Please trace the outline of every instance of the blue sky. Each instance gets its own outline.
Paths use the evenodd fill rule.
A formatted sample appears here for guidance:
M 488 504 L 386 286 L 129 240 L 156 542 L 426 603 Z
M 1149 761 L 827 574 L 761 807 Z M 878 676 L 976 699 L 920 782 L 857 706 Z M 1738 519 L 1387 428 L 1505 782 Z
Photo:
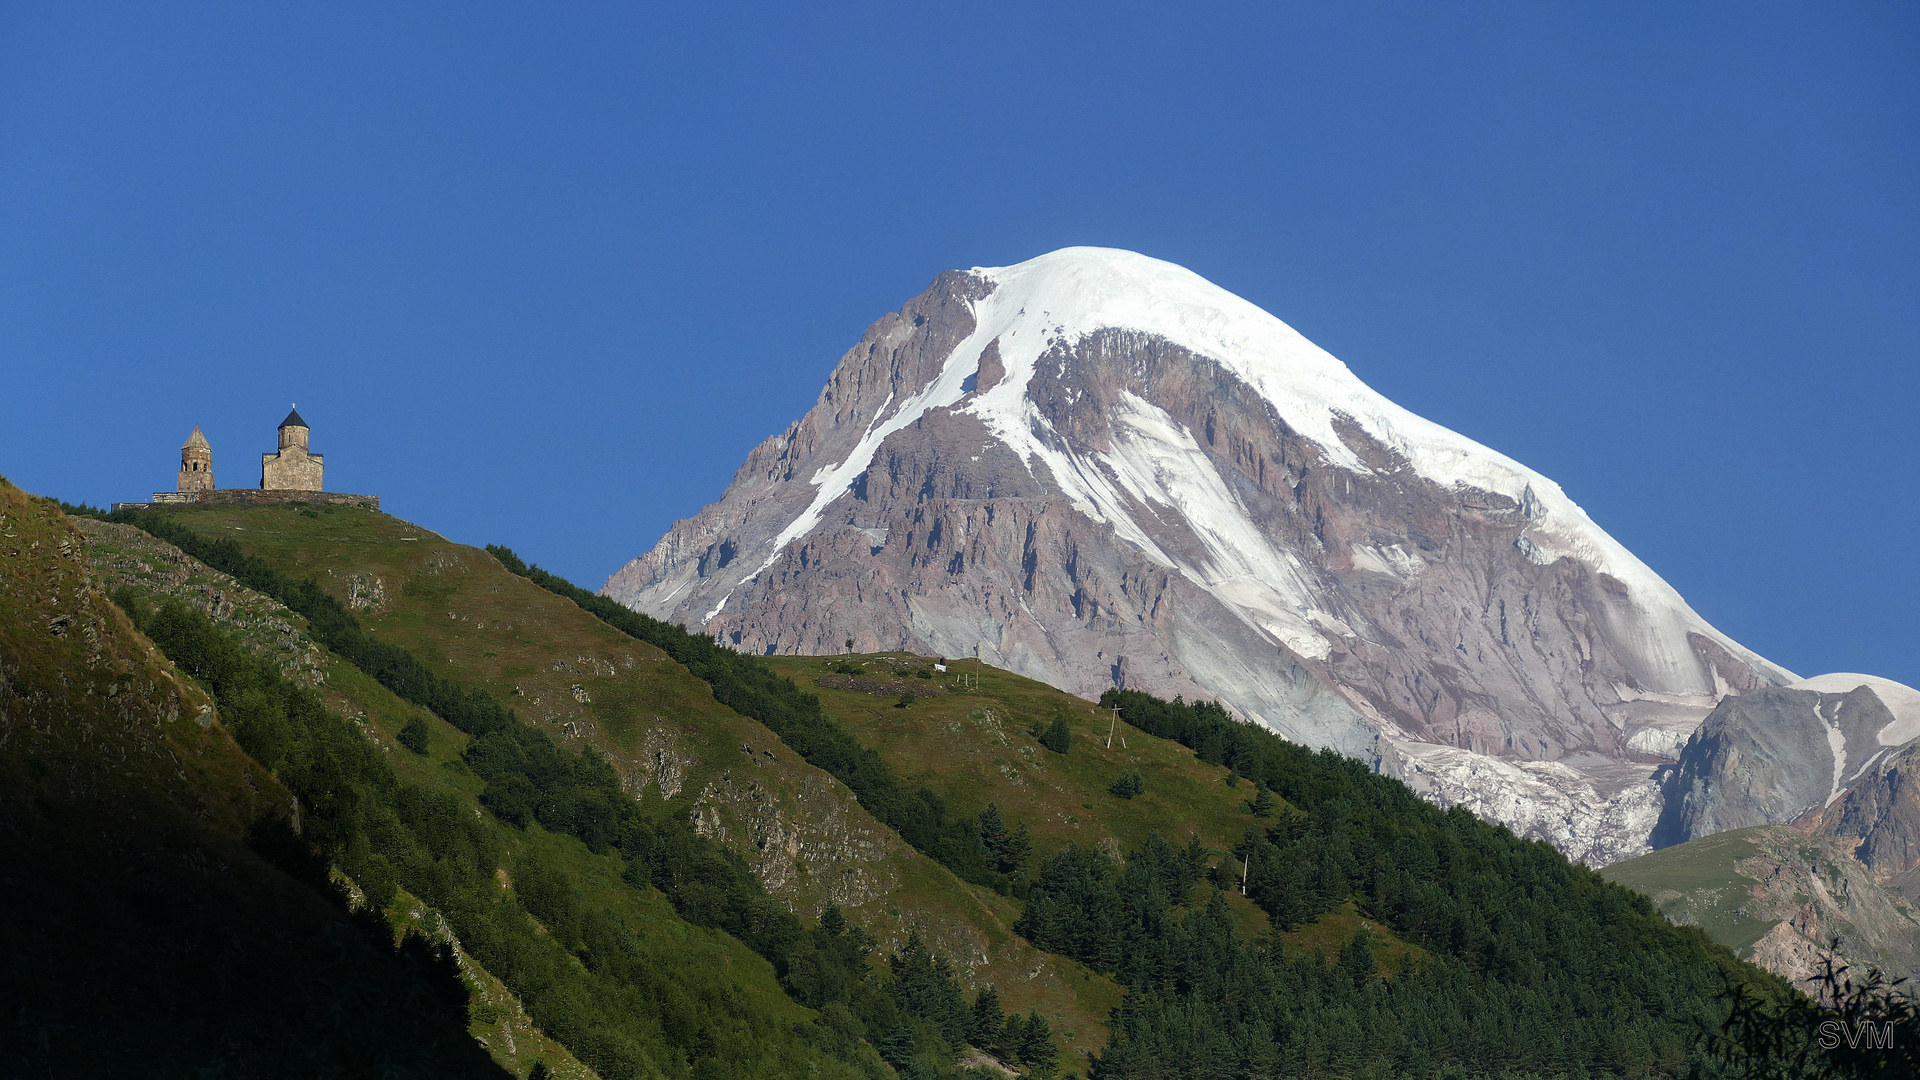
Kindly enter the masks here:
M 248 487 L 290 401 L 311 421 L 332 489 L 382 494 L 388 509 L 467 543 L 501 542 L 590 586 L 720 493 L 749 448 L 805 412 L 840 353 L 945 268 L 1013 263 L 1071 243 L 1126 247 L 1185 265 L 1286 319 L 1395 401 L 1542 470 L 1736 640 L 1801 673 L 1858 669 L 1920 685 L 1920 514 L 1913 494 L 1920 469 L 1920 8 L 1912 4 L 605 5 L 13 3 L 0 10 L 0 472 L 32 491 L 99 504 L 171 486 L 176 449 L 196 423 L 210 436 L 222 485 Z

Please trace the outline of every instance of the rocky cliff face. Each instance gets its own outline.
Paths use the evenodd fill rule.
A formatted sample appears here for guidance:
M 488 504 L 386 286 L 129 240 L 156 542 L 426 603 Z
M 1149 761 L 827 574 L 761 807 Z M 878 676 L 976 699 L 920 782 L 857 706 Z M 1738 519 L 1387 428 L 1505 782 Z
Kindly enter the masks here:
M 1892 976 L 1920 976 L 1920 916 L 1909 899 L 1875 881 L 1875 876 L 1847 852 L 1851 845 L 1782 825 L 1766 825 L 1727 831 L 1610 866 L 1604 872 L 1610 879 L 1648 894 L 1673 922 L 1697 926 L 1741 955 L 1814 993 L 1813 981 L 1828 954 L 1859 970 L 1875 965 Z
M 1910 744 L 1864 769 L 1864 775 L 1806 822 L 1813 832 L 1847 845 L 1855 856 L 1881 882 L 1901 891 L 1909 898 L 1920 903 L 1920 745 Z
M 1894 682 L 1862 675 L 1833 674 L 1723 700 L 1684 745 L 1676 763 L 1662 770 L 1663 810 L 1651 841 L 1656 849 L 1748 825 L 1784 823 L 1860 845 L 1861 857 L 1886 881 L 1909 873 L 1920 859 L 1920 801 L 1911 789 L 1916 747 L 1920 747 L 1920 693 Z
M 1087 696 L 1119 683 L 1159 694 L 1211 697 L 1291 738 L 1363 757 L 1443 802 L 1463 804 L 1597 864 L 1644 850 L 1661 805 L 1653 775 L 1724 695 L 1791 683 L 1792 676 L 1718 633 L 1543 476 L 1390 403 L 1275 318 L 1180 268 L 1126 252 L 1071 248 L 1014 267 L 946 273 L 842 357 L 812 411 L 752 452 L 724 496 L 609 578 L 605 593 L 639 610 L 693 626 L 754 652 L 908 651 L 981 658 Z
M 1675 921 L 1696 922 L 1743 955 L 1807 988 L 1835 937 L 1840 960 L 1857 967 L 1871 963 L 1898 975 L 1920 976 L 1920 917 L 1912 903 L 1920 897 L 1920 795 L 1914 783 L 1920 763 L 1920 692 L 1885 679 L 1836 673 L 1725 699 L 1687 741 L 1676 764 L 1662 768 L 1663 808 L 1652 838 L 1656 853 L 1607 868 L 1608 876 L 1652 894 Z M 1757 858 L 1740 853 L 1748 842 L 1758 845 Z

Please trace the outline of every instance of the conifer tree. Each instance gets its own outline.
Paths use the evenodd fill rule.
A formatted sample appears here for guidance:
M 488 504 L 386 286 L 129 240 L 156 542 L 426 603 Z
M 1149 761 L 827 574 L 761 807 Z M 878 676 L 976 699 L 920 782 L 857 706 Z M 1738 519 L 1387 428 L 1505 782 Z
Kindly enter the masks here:
M 979 816 L 979 833 L 982 846 L 988 856 L 990 862 L 999 862 L 1004 856 L 1007 835 L 1004 819 L 996 804 L 989 803 Z
M 413 753 L 423 755 L 428 751 L 429 729 L 420 716 L 415 715 L 406 722 L 397 734 L 398 741 Z
M 967 1042 L 972 1023 L 972 1014 L 961 992 L 950 959 L 928 948 L 917 927 L 910 930 L 908 941 L 901 951 L 888 957 L 893 976 L 892 996 L 902 1011 L 931 1022 L 951 1049 L 956 1050 Z
M 848 924 L 844 914 L 836 902 L 829 901 L 820 916 L 820 927 L 828 934 L 833 937 L 838 937 L 846 932 Z
M 1006 1022 L 1006 1018 L 995 988 L 990 984 L 980 989 L 973 1006 L 973 1022 L 970 1043 L 990 1052 L 999 1044 Z
M 1026 1040 L 1028 1027 L 1026 1018 L 1016 1012 L 1006 1017 L 1002 1025 L 999 1039 L 992 1049 L 996 1056 L 1007 1062 L 1016 1063 L 1020 1060 L 1020 1054 Z
M 1196 877 L 1205 871 L 1209 862 L 1209 854 L 1196 833 L 1190 835 L 1188 844 L 1183 853 L 1183 857 L 1194 870 Z
M 1275 801 L 1271 791 L 1264 782 L 1258 782 L 1255 797 L 1245 804 L 1248 811 L 1257 817 L 1265 818 L 1272 814 L 1275 806 Z
M 1371 939 L 1372 935 L 1366 926 L 1362 926 L 1342 948 L 1338 963 L 1341 972 L 1351 978 L 1356 989 L 1362 988 L 1375 977 L 1377 970 Z
M 1064 755 L 1070 750 L 1072 737 L 1071 730 L 1063 717 L 1057 717 L 1039 738 L 1041 745 L 1051 751 Z
M 999 859 L 997 869 L 1004 873 L 1018 874 L 1024 871 L 1032 850 L 1032 839 L 1027 824 L 1023 820 L 1006 836 Z
M 1020 1060 L 1033 1067 L 1035 1074 L 1050 1075 L 1058 1063 L 1058 1050 L 1052 1040 L 1050 1026 L 1045 1018 L 1035 1010 L 1028 1016 L 1019 1051 Z

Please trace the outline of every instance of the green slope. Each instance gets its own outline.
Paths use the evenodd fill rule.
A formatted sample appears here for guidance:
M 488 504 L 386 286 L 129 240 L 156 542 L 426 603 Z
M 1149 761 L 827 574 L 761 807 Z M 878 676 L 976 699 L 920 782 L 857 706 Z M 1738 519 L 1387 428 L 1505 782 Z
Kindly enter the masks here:
M 1135 693 L 1109 695 L 1135 733 L 1111 745 L 1089 706 L 989 671 L 933 677 L 927 657 L 758 658 L 730 657 L 697 665 L 730 683 L 767 664 L 800 680 L 765 688 L 792 717 L 823 708 L 908 783 L 920 781 L 961 814 L 989 799 L 1035 810 L 1036 855 L 1045 855 L 1043 829 L 1068 845 L 1013 885 L 1026 904 L 1017 928 L 1037 943 L 1113 974 L 1132 990 L 1092 1071 L 1099 1076 L 1404 1073 L 1657 1075 L 1697 1068 L 1716 1074 L 1701 1039 L 1726 1015 L 1729 985 L 1747 985 L 1765 1001 L 1784 1001 L 1786 987 L 1688 929 L 1673 927 L 1642 900 L 1541 844 L 1523 841 L 1460 810 L 1443 812 L 1355 761 L 1285 743 L 1267 731 L 1232 722 L 1217 706 L 1161 702 Z M 690 657 L 721 651 L 674 629 L 618 609 L 535 570 L 528 574 L 634 634 Z M 1239 801 L 1219 798 L 1234 773 L 1271 788 L 1274 818 L 1242 833 L 1228 860 L 1201 837 L 1222 834 Z M 1245 893 L 1286 935 L 1248 944 L 1234 898 L 1249 864 Z M 1078 728 L 1079 739 L 1057 760 L 1032 744 L 1060 745 L 1058 728 Z M 1028 720 L 1045 735 L 1009 735 L 1000 715 Z M 1122 832 L 1147 839 L 1116 861 Z M 1404 948 L 1399 963 L 1383 963 L 1381 943 Z M 1191 836 L 1185 852 L 1153 833 Z
M 958 815 L 975 816 L 993 803 L 1010 826 L 1024 823 L 1034 837 L 1032 867 L 1071 843 L 1096 848 L 1116 858 L 1138 849 L 1153 831 L 1181 846 L 1197 837 L 1211 863 L 1227 871 L 1249 828 L 1264 829 L 1289 808 L 1279 799 L 1265 818 L 1250 812 L 1256 788 L 1223 765 L 1207 764 L 1176 743 L 1142 733 L 1103 708 L 1042 683 L 971 660 L 952 661 L 947 673 L 933 677 L 933 659 L 903 653 L 830 657 L 768 657 L 769 666 L 820 697 L 824 709 L 865 744 L 879 751 L 905 780 L 934 788 Z M 1358 928 L 1360 919 L 1335 912 L 1324 922 L 1282 935 L 1288 949 L 1336 954 Z M 1223 893 L 1242 933 L 1251 936 L 1272 929 L 1265 913 L 1231 887 Z M 1418 952 L 1383 929 L 1376 946 L 1390 971 Z M 1038 736 L 1057 721 L 1064 723 L 1072 737 L 1065 755 L 1045 749 Z M 1114 794 L 1111 788 L 1128 773 L 1140 775 L 1145 791 L 1127 799 Z M 897 707 L 903 693 L 915 696 L 906 708 Z
M 661 858 L 648 855 L 645 863 L 527 824 L 511 828 L 487 812 L 480 797 L 488 787 L 470 766 L 478 740 L 501 738 L 514 727 L 465 733 L 397 697 L 336 656 L 323 666 L 325 708 L 301 719 L 298 699 L 270 720 L 294 729 L 274 734 L 249 686 L 296 700 L 298 691 L 264 685 L 242 657 L 221 655 L 233 637 L 186 608 L 162 606 L 175 596 L 211 590 L 211 604 L 242 637 L 255 630 L 269 667 L 291 667 L 287 639 L 308 628 L 307 621 L 197 564 L 161 573 L 124 526 L 90 522 L 102 567 L 127 582 L 116 596 L 179 662 L 208 680 L 242 743 L 314 799 L 308 828 L 323 851 L 401 925 L 416 921 L 455 939 L 480 997 L 472 1035 L 519 1071 L 539 1058 L 557 1075 L 583 1072 L 527 1021 L 559 1040 L 604 1076 L 872 1076 L 884 1071 L 873 1051 L 828 1030 L 783 990 L 773 965 L 736 936 L 706 927 L 730 921 L 724 910 L 709 920 L 686 915 L 685 894 L 673 901 L 644 883 L 659 874 Z M 709 906 L 768 903 L 749 876 L 715 860 L 720 851 L 681 828 L 652 829 L 638 820 L 626 834 L 669 850 L 682 889 L 699 887 Z M 547 781 L 575 782 L 593 773 L 593 760 L 575 756 L 585 773 L 547 770 Z M 424 736 L 406 749 L 409 724 Z M 547 745 L 532 732 L 528 752 Z
M 1311 753 L 1229 720 L 1218 709 L 1119 695 L 1122 717 L 1023 679 L 970 665 L 933 679 L 926 657 L 747 658 L 611 606 L 557 580 L 379 514 L 272 507 L 189 511 L 169 518 L 203 537 L 235 539 L 286 574 L 311 574 L 382 642 L 397 643 L 464 684 L 485 687 L 564 747 L 603 752 L 622 793 L 652 822 L 692 821 L 701 836 L 735 851 L 772 895 L 809 918 L 832 899 L 896 949 L 917 929 L 953 959 L 966 986 L 996 985 L 1006 1003 L 1045 1014 L 1070 1051 L 1065 1064 L 1107 1077 L 1254 1074 L 1664 1075 L 1703 1064 L 1696 1038 L 1725 1014 L 1725 979 L 1778 996 L 1781 985 L 1547 847 L 1421 801 L 1403 786 L 1334 755 Z M 990 822 L 989 803 L 1007 830 L 1026 829 L 1031 851 L 1016 867 Z M 618 862 L 599 870 L 555 852 L 578 888 L 596 874 L 617 891 Z M 429 753 L 464 762 L 460 732 L 436 729 Z M 457 781 L 466 797 L 497 794 L 476 778 Z M 546 845 L 532 826 L 520 844 Z
M 964 987 L 999 985 L 1005 1006 L 1048 1016 L 1055 1031 L 1075 1032 L 1090 1045 L 1100 1037 L 1099 1021 L 1119 998 L 1115 984 L 1065 959 L 1038 951 L 1010 931 L 1019 906 L 1005 896 L 961 882 L 939 863 L 920 856 L 863 809 L 842 784 L 800 760 L 765 728 L 716 703 L 708 687 L 662 653 L 611 630 L 570 603 L 507 573 L 486 553 L 455 545 L 388 516 L 353 509 L 327 513 L 274 507 L 178 513 L 168 518 L 205 536 L 232 538 L 287 572 L 316 576 L 329 593 L 354 607 L 369 633 L 440 665 L 448 676 L 488 690 L 567 749 L 590 747 L 606 756 L 625 790 L 651 819 L 693 821 L 701 833 L 739 853 L 773 894 L 809 920 L 830 901 L 877 938 L 881 955 L 905 946 L 912 929 L 953 960 Z M 436 728 L 434 751 L 459 752 L 458 732 Z
M 1735 830 L 1706 837 L 1603 868 L 1605 877 L 1653 898 L 1661 911 L 1675 922 L 1697 925 L 1714 939 L 1743 956 L 1750 956 L 1753 945 L 1780 921 L 1754 917 L 1751 892 L 1756 880 L 1739 873 L 1740 864 L 1761 854 L 1760 828 Z
M 291 793 L 241 751 L 215 718 L 211 700 L 137 633 L 99 588 L 84 557 L 83 541 L 53 503 L 28 497 L 0 479 L 0 1015 L 0 1073 L 11 1076 L 374 1075 L 384 1071 L 445 1076 L 506 1077 L 465 1031 L 465 990 L 453 965 L 416 936 L 397 950 L 387 929 L 354 919 L 325 881 L 280 869 L 248 841 L 284 836 L 293 811 Z

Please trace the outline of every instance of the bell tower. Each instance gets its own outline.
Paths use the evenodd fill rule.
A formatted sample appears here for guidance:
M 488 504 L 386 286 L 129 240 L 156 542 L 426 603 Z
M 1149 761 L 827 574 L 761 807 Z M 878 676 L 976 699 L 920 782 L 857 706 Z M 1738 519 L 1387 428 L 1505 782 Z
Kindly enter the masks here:
M 303 452 L 309 449 L 310 429 L 302 417 L 297 413 L 297 404 L 278 428 L 278 447 L 281 452 L 297 446 Z
M 210 445 L 197 425 L 181 450 L 181 463 L 178 475 L 177 492 L 213 491 L 216 486 L 212 470 Z

